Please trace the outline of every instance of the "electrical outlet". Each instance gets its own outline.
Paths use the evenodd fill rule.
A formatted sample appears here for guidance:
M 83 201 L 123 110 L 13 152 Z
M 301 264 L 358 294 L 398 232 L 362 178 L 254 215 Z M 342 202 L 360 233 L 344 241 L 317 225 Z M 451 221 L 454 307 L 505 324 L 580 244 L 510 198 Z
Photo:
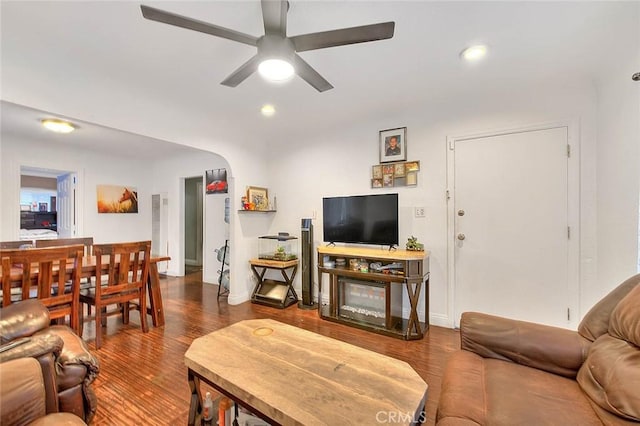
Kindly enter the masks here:
M 425 208 L 423 207 L 415 207 L 415 217 L 425 217 Z

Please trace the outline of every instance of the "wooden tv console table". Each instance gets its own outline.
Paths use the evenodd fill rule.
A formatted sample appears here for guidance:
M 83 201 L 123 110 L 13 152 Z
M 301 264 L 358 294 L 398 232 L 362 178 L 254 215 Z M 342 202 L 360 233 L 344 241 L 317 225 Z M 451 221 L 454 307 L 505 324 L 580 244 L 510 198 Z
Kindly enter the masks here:
M 317 248 L 318 258 L 318 288 L 319 316 L 324 319 L 353 326 L 378 333 L 407 340 L 422 339 L 429 327 L 429 253 L 425 251 L 396 250 L 392 251 L 381 249 L 325 246 Z M 391 269 L 376 270 L 370 267 L 364 273 L 362 269 L 352 269 L 351 264 L 352 260 L 368 265 L 376 263 L 383 267 L 393 265 Z M 402 287 L 406 289 L 410 306 L 409 319 L 402 318 L 403 302 L 403 294 Z M 418 306 L 424 282 L 424 292 L 425 319 L 421 322 L 418 315 Z M 323 287 L 323 276 L 326 272 L 329 276 L 328 289 Z M 329 293 L 329 304 L 323 304 L 323 291 Z M 344 259 L 345 266 L 336 264 L 336 259 Z

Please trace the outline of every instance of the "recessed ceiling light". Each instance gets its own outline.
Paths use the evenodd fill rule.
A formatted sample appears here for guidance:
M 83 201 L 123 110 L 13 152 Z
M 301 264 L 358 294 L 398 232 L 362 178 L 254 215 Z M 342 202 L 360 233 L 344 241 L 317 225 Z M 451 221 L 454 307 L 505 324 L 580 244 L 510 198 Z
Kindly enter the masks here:
M 483 45 L 475 45 L 467 48 L 461 52 L 461 56 L 468 61 L 474 61 L 478 60 L 482 58 L 486 55 L 487 51 L 487 46 Z
M 75 130 L 75 126 L 72 124 L 66 121 L 55 119 L 42 119 L 42 125 L 47 129 L 57 133 L 69 133 Z
M 261 113 L 265 116 L 269 117 L 274 115 L 275 113 L 275 108 L 273 105 L 269 104 L 264 104 L 261 109 Z
M 284 81 L 292 77 L 295 71 L 293 66 L 287 61 L 280 59 L 268 59 L 260 62 L 258 69 L 259 73 L 266 79 L 270 81 L 279 82 Z

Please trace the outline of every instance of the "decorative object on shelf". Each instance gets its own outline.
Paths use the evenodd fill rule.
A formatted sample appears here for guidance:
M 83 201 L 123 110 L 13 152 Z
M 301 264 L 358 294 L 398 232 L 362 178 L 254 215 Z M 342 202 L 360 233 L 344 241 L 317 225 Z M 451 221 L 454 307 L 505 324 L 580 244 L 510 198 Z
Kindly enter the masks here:
M 108 185 L 97 185 L 97 205 L 98 213 L 138 213 L 138 199 L 137 188 L 130 186 Z
M 249 205 L 249 210 L 269 210 L 269 206 L 268 191 L 266 188 L 254 187 L 247 187 L 247 198 Z M 250 207 L 253 203 L 253 208 Z
M 409 237 L 407 242 L 406 245 L 406 249 L 410 251 L 424 251 L 424 246 L 423 244 L 418 242 L 417 238 L 413 236 Z
M 206 194 L 228 193 L 227 171 L 224 167 L 219 169 L 208 170 L 205 172 L 206 184 Z
M 384 130 L 379 132 L 379 141 L 380 163 L 403 161 L 407 160 L 406 149 L 407 148 L 406 141 L 406 134 L 407 130 L 406 126 L 401 128 Z
M 41 212 L 46 212 L 48 211 L 48 207 L 47 203 L 43 202 L 40 202 L 39 205 L 39 209 L 37 209 Z

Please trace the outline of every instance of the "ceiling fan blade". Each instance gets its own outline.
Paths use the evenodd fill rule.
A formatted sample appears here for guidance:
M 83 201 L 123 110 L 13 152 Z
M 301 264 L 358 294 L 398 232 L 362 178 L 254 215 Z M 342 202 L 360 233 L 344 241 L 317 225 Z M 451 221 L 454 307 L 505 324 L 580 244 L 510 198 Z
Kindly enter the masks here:
M 259 59 L 258 55 L 255 55 L 237 69 L 224 80 L 220 84 L 225 85 L 231 87 L 235 87 L 242 82 L 252 74 L 256 71 L 259 63 Z
M 258 38 L 250 35 L 208 23 L 147 6 L 141 5 L 141 10 L 144 18 L 155 21 L 175 26 L 200 32 L 235 41 L 256 47 Z
M 321 32 L 306 34 L 290 37 L 290 39 L 293 43 L 297 52 L 306 51 L 325 48 L 367 42 L 392 38 L 394 33 L 395 22 L 381 23 Z
M 282 37 L 286 37 L 288 2 L 287 0 L 262 0 L 261 2 L 264 25 L 266 35 L 273 34 L 281 35 Z
M 314 69 L 298 55 L 294 53 L 294 66 L 296 70 L 296 74 L 300 76 L 304 80 L 320 92 L 324 92 L 333 88 L 333 86 L 326 80 Z

